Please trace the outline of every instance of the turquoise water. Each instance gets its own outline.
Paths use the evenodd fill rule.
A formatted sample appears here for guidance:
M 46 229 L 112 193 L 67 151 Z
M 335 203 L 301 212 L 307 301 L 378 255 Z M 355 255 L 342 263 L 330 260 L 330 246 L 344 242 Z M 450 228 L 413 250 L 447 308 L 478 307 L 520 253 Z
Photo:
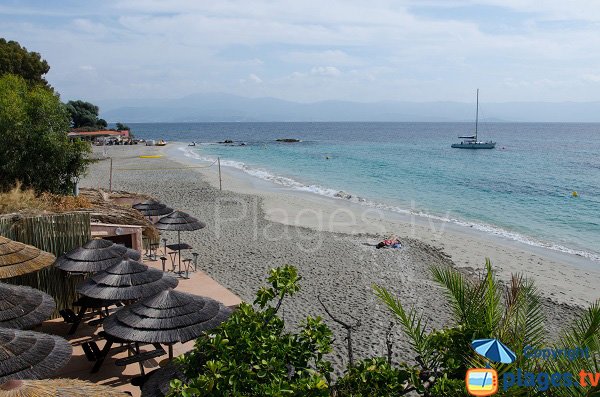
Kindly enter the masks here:
M 202 142 L 186 155 L 205 160 L 220 156 L 223 164 L 241 169 L 252 175 L 296 189 L 332 196 L 341 191 L 351 194 L 351 201 L 401 212 L 410 211 L 467 225 L 531 244 L 574 253 L 600 262 L 600 124 L 524 123 L 482 123 L 479 138 L 498 141 L 496 150 L 463 150 L 449 148 L 459 134 L 472 133 L 473 125 L 468 123 L 188 123 L 184 124 L 133 124 L 133 131 L 138 137 Z M 300 143 L 278 143 L 275 138 L 300 138 Z M 226 139 L 243 142 L 244 146 L 215 144 Z M 580 193 L 578 198 L 570 197 L 573 191 Z

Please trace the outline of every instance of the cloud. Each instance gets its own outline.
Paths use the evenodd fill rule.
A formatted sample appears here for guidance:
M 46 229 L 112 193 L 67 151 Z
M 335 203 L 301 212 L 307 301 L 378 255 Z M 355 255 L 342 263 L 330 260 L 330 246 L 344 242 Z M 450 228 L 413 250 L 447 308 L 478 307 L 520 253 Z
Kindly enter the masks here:
M 341 75 L 341 74 L 340 70 L 333 66 L 316 66 L 318 67 L 313 67 L 310 72 L 311 75 L 315 75 L 331 77 L 337 77 Z
M 297 64 L 313 64 L 318 63 L 341 66 L 358 65 L 362 64 L 365 62 L 359 58 L 351 56 L 346 52 L 338 49 L 334 50 L 314 51 L 290 51 L 285 53 L 281 56 L 281 60 L 285 62 Z
M 600 83 L 600 74 L 596 74 L 588 73 L 589 74 L 585 74 L 581 77 L 586 81 L 587 81 L 595 83 Z
M 472 88 L 479 85 L 490 100 L 506 101 L 516 96 L 533 100 L 599 100 L 600 94 L 593 83 L 600 65 L 600 2 L 548 0 L 542 4 L 533 0 L 374 0 L 367 3 L 357 0 L 258 1 L 226 0 L 206 2 L 143 0 L 114 0 L 93 4 L 85 2 L 57 2 L 46 6 L 32 0 L 0 6 L 0 19 L 4 37 L 19 41 L 29 49 L 40 52 L 51 64 L 48 80 L 66 98 L 115 98 L 179 97 L 203 91 L 262 94 L 294 100 L 329 99 L 471 100 Z M 486 6 L 506 11 L 506 15 L 519 15 L 518 23 L 493 14 L 482 16 Z M 412 11 L 417 6 L 439 14 L 436 18 Z M 506 28 L 494 31 L 483 21 L 491 21 Z M 463 12 L 463 18 L 448 17 L 453 12 Z
M 256 75 L 251 73 L 248 77 L 248 79 L 254 83 L 259 84 L 263 82 L 263 80 Z

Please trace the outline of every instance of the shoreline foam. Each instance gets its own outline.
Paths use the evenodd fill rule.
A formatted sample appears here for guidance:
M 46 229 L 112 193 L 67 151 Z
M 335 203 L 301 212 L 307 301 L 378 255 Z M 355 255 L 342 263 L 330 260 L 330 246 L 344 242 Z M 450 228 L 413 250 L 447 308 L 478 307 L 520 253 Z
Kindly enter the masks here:
M 420 211 L 409 210 L 396 206 L 381 203 L 356 196 L 349 192 L 340 191 L 313 184 L 307 185 L 288 177 L 277 175 L 264 169 L 251 167 L 241 161 L 231 160 L 222 160 L 221 165 L 225 167 L 229 167 L 243 172 L 251 177 L 257 178 L 298 192 L 304 192 L 338 200 L 343 200 L 370 208 L 429 219 L 438 222 L 447 222 L 463 227 L 472 229 L 534 247 L 555 251 L 566 254 L 578 256 L 594 262 L 600 267 L 600 254 L 573 248 L 552 242 L 544 241 L 518 232 L 510 231 L 494 225 L 469 221 L 461 219 L 444 217 Z M 197 147 L 179 146 L 177 149 L 182 151 L 186 157 L 203 162 L 214 162 L 216 158 L 201 155 L 196 151 Z M 349 194 L 351 198 L 338 197 L 338 195 Z M 174 143 L 181 145 L 183 143 Z

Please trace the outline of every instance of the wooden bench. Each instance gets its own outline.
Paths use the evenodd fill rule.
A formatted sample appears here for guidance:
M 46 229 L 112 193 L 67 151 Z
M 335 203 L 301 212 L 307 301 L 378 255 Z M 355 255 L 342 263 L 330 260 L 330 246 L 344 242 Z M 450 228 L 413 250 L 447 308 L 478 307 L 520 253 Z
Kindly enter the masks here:
M 84 351 L 85 355 L 89 362 L 90 361 L 96 361 L 101 357 L 102 353 L 95 341 L 90 341 L 82 344 L 82 347 Z
M 154 350 L 136 354 L 128 357 L 116 360 L 115 363 L 118 366 L 126 366 L 130 364 L 138 363 L 155 358 L 159 357 L 167 353 L 165 351 L 162 347 L 159 349 L 157 348 Z
M 66 323 L 71 324 L 75 323 L 77 320 L 77 315 L 70 309 L 61 309 L 63 310 L 59 310 L 59 313 L 63 318 Z

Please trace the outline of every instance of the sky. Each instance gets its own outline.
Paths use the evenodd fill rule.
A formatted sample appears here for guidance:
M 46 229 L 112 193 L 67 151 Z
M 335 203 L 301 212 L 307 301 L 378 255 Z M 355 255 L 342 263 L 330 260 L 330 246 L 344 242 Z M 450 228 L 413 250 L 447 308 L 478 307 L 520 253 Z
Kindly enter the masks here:
M 473 102 L 475 89 L 481 88 L 481 101 L 494 102 L 532 101 L 600 101 L 600 1 L 594 0 L 326 0 L 272 0 L 266 1 L 238 0 L 114 0 L 92 1 L 70 0 L 0 0 L 0 37 L 17 41 L 29 50 L 41 53 L 52 67 L 47 78 L 65 100 L 74 99 L 97 100 L 132 98 L 177 98 L 200 93 L 227 93 L 250 97 L 272 97 L 301 102 L 340 100 L 367 102 L 394 100 L 419 102 L 438 101 Z

